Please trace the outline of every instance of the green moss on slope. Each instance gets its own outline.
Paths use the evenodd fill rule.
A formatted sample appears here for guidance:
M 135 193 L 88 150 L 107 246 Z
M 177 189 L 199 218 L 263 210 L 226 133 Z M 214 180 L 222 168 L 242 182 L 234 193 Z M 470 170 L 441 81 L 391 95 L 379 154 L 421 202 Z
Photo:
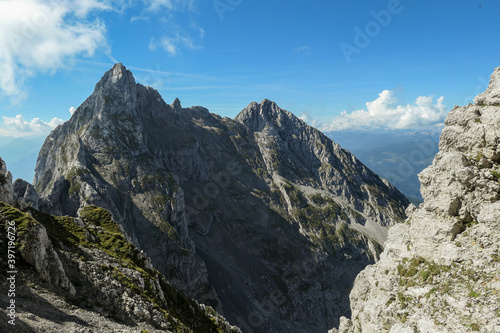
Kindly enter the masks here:
M 95 247 L 105 252 L 111 257 L 118 260 L 121 266 L 134 270 L 140 273 L 145 282 L 145 287 L 141 288 L 118 266 L 101 265 L 101 270 L 115 279 L 124 287 L 141 296 L 153 304 L 154 308 L 163 313 L 176 332 L 222 332 L 215 317 L 220 318 L 215 312 L 209 315 L 200 308 L 196 302 L 184 295 L 169 284 L 163 275 L 154 269 L 149 269 L 146 260 L 139 250 L 124 237 L 118 224 L 114 222 L 109 211 L 95 206 L 89 206 L 82 209 L 80 215 L 85 224 L 84 228 L 71 217 L 57 217 L 42 213 L 30 207 L 26 213 L 0 201 L 0 214 L 11 221 L 15 221 L 18 232 L 18 239 L 27 231 L 30 226 L 41 223 L 45 228 L 49 237 L 55 246 L 59 243 L 65 244 L 64 248 L 80 255 L 83 247 Z M 162 301 L 157 295 L 154 286 L 157 282 L 162 288 L 166 301 Z
M 0 214 L 4 216 L 10 221 L 15 222 L 16 233 L 17 235 L 16 239 L 16 243 L 19 249 L 22 249 L 25 243 L 23 240 L 23 236 L 27 233 L 30 228 L 39 223 L 27 214 L 20 211 L 9 205 L 5 203 L 0 201 Z

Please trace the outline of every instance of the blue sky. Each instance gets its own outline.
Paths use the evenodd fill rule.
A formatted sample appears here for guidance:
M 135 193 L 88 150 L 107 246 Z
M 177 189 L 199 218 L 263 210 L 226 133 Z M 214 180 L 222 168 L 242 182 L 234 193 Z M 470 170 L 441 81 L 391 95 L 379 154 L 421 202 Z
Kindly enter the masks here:
M 80 105 L 92 92 L 96 83 L 115 61 L 121 62 L 133 72 L 138 82 L 155 87 L 169 104 L 178 96 L 184 106 L 201 105 L 220 115 L 233 117 L 250 102 L 269 98 L 324 131 L 336 130 L 439 129 L 447 112 L 454 106 L 471 102 L 473 97 L 484 90 L 494 68 L 500 65 L 499 21 L 500 2 L 491 0 L 451 1 L 406 0 L 372 1 L 345 1 L 207 0 L 91 0 L 83 2 L 74 0 L 0 0 L 0 140 L 23 136 L 45 136 L 54 126 L 70 118 L 69 109 Z

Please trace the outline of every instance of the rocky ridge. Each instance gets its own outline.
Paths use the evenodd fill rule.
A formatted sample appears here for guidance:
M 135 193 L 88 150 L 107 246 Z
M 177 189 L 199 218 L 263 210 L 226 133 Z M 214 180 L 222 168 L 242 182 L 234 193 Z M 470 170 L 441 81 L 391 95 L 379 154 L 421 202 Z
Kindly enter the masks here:
M 39 154 L 33 186 L 24 182 L 15 183 L 14 189 L 17 196 L 46 213 L 75 216 L 81 208 L 94 205 L 108 209 L 133 243 L 151 257 L 153 266 L 163 273 L 172 285 L 200 302 L 211 306 L 245 331 L 293 331 L 324 332 L 333 325 L 341 314 L 349 315 L 348 292 L 357 273 L 378 258 L 389 227 L 404 219 L 407 199 L 389 183 L 379 178 L 353 156 L 322 134 L 268 100 L 250 104 L 234 120 L 213 114 L 203 107 L 183 108 L 178 98 L 169 106 L 154 89 L 136 84 L 132 74 L 122 64 L 116 64 L 98 83 L 94 92 L 75 112 L 70 120 L 54 130 L 47 138 Z
M 148 257 L 128 241 L 117 224 L 113 221 L 109 212 L 95 206 L 88 206 L 80 210 L 77 217 L 58 217 L 45 214 L 29 207 L 22 211 L 0 200 L 0 246 L 6 248 L 7 228 L 14 223 L 16 228 L 16 275 L 15 291 L 16 311 L 15 327 L 2 319 L 0 329 L 6 332 L 144 332 L 242 332 L 230 325 L 210 307 L 197 303 L 176 290 L 152 265 Z M 1 290 L 8 290 L 7 263 L 2 255 L 0 262 Z M 7 306 L 11 302 L 6 293 L 1 293 L 0 298 L 2 316 L 7 317 Z
M 408 221 L 391 228 L 380 261 L 362 271 L 356 279 L 350 296 L 352 313 L 351 319 L 342 318 L 340 328 L 334 332 L 500 332 L 500 187 L 500 67 L 494 70 L 488 89 L 474 99 L 475 103 L 462 107 L 455 107 L 448 116 L 440 140 L 439 151 L 432 164 L 419 175 L 424 203 L 417 209 L 413 206 L 407 210 Z

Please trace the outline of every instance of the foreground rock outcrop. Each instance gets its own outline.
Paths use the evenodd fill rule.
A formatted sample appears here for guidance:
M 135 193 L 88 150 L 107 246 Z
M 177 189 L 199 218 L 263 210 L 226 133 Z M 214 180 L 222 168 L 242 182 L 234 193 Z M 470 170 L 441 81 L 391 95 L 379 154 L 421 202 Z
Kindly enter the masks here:
M 489 88 L 475 99 L 475 104 L 454 108 L 447 117 L 440 141 L 440 150 L 431 165 L 419 175 L 424 202 L 418 209 L 410 206 L 406 223 L 391 228 L 380 261 L 362 271 L 357 278 L 350 296 L 352 312 L 351 319 L 342 318 L 339 332 L 500 332 L 500 93 L 500 67 L 493 73 Z
M 33 186 L 20 182 L 15 185 L 16 194 L 46 213 L 75 216 L 81 208 L 94 205 L 108 209 L 134 243 L 151 257 L 153 266 L 163 273 L 172 285 L 199 301 L 223 312 L 224 316 L 247 332 L 293 331 L 324 332 L 335 324 L 339 315 L 349 315 L 348 294 L 355 276 L 367 265 L 377 260 L 389 227 L 405 219 L 406 198 L 393 186 L 373 173 L 353 156 L 318 131 L 268 100 L 251 104 L 233 120 L 213 114 L 203 107 L 183 108 L 178 98 L 169 106 L 154 89 L 136 84 L 133 75 L 122 64 L 116 64 L 98 83 L 94 92 L 75 112 L 69 121 L 55 129 L 47 138 L 39 154 Z

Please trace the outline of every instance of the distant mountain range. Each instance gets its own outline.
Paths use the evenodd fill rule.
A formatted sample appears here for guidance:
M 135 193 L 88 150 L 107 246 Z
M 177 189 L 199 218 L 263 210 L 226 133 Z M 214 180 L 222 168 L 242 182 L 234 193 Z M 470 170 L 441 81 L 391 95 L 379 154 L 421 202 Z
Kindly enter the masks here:
M 44 141 L 45 137 L 29 137 L 27 138 L 19 138 L 3 139 L 0 145 L 0 155 L 7 163 L 13 175 L 14 179 L 20 178 L 32 182 L 35 173 L 34 168 L 39 151 Z
M 422 131 L 390 131 L 378 132 L 356 131 L 348 132 L 344 131 L 325 133 L 332 139 L 346 149 L 350 151 L 367 166 L 373 171 L 393 184 L 410 199 L 413 203 L 417 205 L 423 201 L 420 191 L 420 183 L 417 175 L 432 163 L 433 158 L 438 151 L 438 147 L 440 132 Z

